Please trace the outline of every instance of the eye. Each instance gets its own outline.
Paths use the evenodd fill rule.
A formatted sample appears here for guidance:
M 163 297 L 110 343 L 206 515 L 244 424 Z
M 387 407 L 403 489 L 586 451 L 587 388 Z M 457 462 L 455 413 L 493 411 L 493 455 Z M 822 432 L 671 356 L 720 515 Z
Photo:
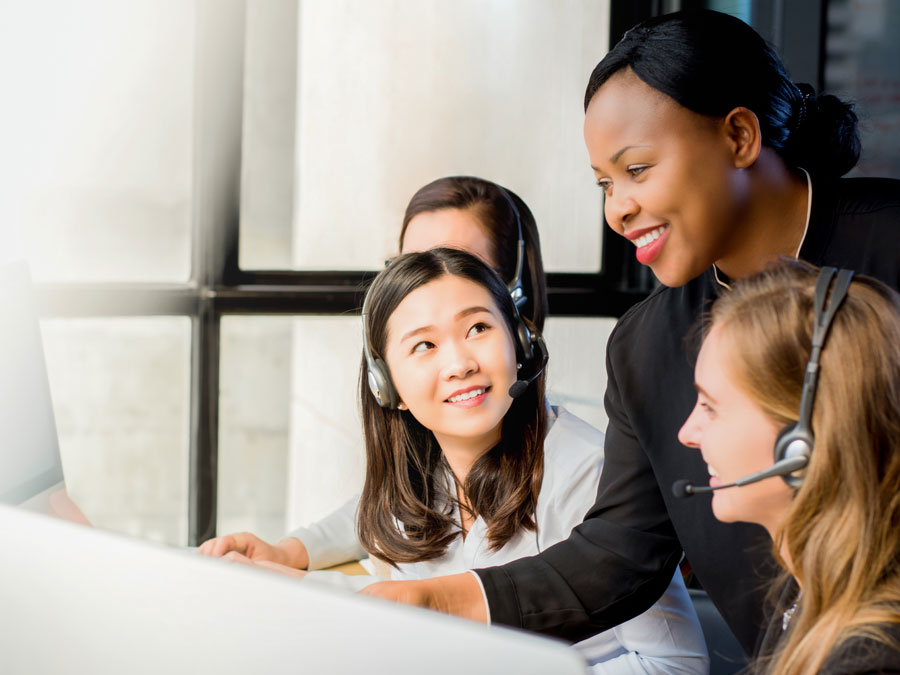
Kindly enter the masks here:
M 428 341 L 420 341 L 413 346 L 410 353 L 425 352 L 434 348 L 435 346 L 434 344 Z
M 632 177 L 636 177 L 640 175 L 645 171 L 650 168 L 649 165 L 632 165 L 627 167 L 627 171 Z
M 598 179 L 596 182 L 601 189 L 604 193 L 609 194 L 609 190 L 611 189 L 612 185 L 612 180 L 603 178 L 605 179 Z
M 467 333 L 466 337 L 472 337 L 476 335 L 484 332 L 490 329 L 490 326 L 482 322 L 474 324 Z
M 697 401 L 700 407 L 706 414 L 710 418 L 714 418 L 716 415 L 716 410 L 708 402 L 702 401 Z

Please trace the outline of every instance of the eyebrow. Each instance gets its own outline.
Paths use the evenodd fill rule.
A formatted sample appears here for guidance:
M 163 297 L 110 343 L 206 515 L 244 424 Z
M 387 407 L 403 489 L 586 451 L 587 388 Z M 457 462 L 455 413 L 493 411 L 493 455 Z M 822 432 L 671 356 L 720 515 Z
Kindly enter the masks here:
M 624 147 L 610 157 L 610 162 L 614 164 L 618 161 L 625 152 L 631 149 L 649 147 L 648 145 L 629 145 Z
M 457 321 L 470 315 L 484 312 L 490 314 L 494 315 L 489 309 L 482 306 L 472 306 L 459 311 L 453 319 Z M 399 342 L 401 343 L 424 332 L 435 329 L 435 326 L 431 325 L 427 325 L 412 330 L 405 333 L 401 336 Z
M 708 393 L 700 384 L 695 381 L 694 385 L 696 390 L 712 402 L 717 404 L 717 400 Z

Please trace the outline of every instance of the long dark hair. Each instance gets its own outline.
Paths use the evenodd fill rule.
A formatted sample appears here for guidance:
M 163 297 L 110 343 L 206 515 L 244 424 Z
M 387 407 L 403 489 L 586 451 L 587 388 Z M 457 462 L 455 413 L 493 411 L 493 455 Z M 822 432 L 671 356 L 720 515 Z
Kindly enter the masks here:
M 838 178 L 854 167 L 860 155 L 860 140 L 853 106 L 832 95 L 817 95 L 812 85 L 793 83 L 783 63 L 763 38 L 744 22 L 732 16 L 708 10 L 697 10 L 664 15 L 647 20 L 630 29 L 594 69 L 585 92 L 585 111 L 598 89 L 615 73 L 629 68 L 644 82 L 695 113 L 716 117 L 725 116 L 736 107 L 743 106 L 754 112 L 759 120 L 763 143 L 777 151 L 788 166 L 805 168 L 813 175 Z
M 513 192 L 485 179 L 469 176 L 451 176 L 437 179 L 419 189 L 411 199 L 404 215 L 400 238 L 400 251 L 409 222 L 417 215 L 449 208 L 464 210 L 472 209 L 489 235 L 492 243 L 492 253 L 499 266 L 498 272 L 507 284 L 515 273 L 518 232 L 515 213 L 510 203 L 511 199 L 520 217 L 525 254 L 522 278 L 523 290 L 528 299 L 521 311 L 538 329 L 542 329 L 548 306 L 545 275 L 541 255 L 540 241 L 534 216 L 524 201 Z
M 392 564 L 436 559 L 445 553 L 447 547 L 460 533 L 460 524 L 451 515 L 458 503 L 453 475 L 432 432 L 421 425 L 410 412 L 379 407 L 367 385 L 367 363 L 363 357 L 359 390 L 366 449 L 366 475 L 358 512 L 358 535 L 363 547 L 373 555 Z M 521 529 L 535 530 L 535 507 L 543 476 L 543 444 L 546 428 L 545 377 L 543 373 L 512 404 L 503 421 L 500 442 L 475 462 L 462 486 L 472 512 L 484 518 L 491 550 L 498 550 Z M 400 256 L 376 277 L 369 291 L 364 331 L 373 358 L 384 358 L 388 319 L 406 295 L 429 282 L 450 275 L 473 281 L 486 289 L 503 315 L 512 336 L 516 334 L 517 313 L 504 282 L 487 265 L 469 253 L 453 249 L 434 249 Z

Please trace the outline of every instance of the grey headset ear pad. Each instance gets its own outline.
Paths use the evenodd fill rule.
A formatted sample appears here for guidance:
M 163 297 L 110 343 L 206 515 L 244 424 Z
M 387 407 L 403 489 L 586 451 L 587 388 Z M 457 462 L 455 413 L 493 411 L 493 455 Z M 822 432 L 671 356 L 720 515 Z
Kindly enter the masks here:
M 367 352 L 367 366 L 368 374 L 367 379 L 369 388 L 379 405 L 386 408 L 396 409 L 399 403 L 399 397 L 389 375 L 389 371 L 386 364 L 382 359 L 376 358 L 373 359 L 368 357 L 368 349 Z

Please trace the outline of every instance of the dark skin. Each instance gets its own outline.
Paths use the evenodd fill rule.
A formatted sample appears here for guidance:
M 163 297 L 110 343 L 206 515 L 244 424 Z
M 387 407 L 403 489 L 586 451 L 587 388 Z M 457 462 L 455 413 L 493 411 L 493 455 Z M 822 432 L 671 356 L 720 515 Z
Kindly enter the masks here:
M 805 177 L 790 170 L 775 151 L 763 145 L 757 116 L 747 108 L 737 107 L 721 119 L 695 114 L 643 82 L 629 70 L 615 74 L 597 91 L 585 115 L 584 134 L 594 174 L 606 194 L 605 212 L 612 230 L 628 238 L 662 226 L 666 229 L 664 245 L 649 265 L 663 284 L 678 287 L 698 276 L 713 263 L 730 278 L 740 278 L 762 269 L 767 261 L 778 255 L 794 256 L 799 245 L 806 221 L 807 189 Z

